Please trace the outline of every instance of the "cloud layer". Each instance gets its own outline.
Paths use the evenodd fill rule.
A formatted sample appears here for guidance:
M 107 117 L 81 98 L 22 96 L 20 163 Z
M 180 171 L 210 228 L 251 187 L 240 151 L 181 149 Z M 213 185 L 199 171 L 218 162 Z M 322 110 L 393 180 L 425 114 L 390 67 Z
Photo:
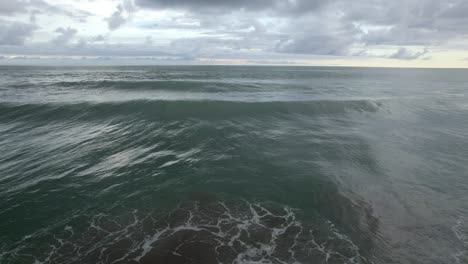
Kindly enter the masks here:
M 4 21 L 0 20 L 0 45 L 23 45 L 27 39 L 31 37 L 33 33 L 37 28 L 37 26 L 33 24 L 20 22 L 12 22 Z
M 187 58 L 222 59 L 240 59 L 252 61 L 263 61 L 267 58 L 286 59 L 312 59 L 318 56 L 346 58 L 384 58 L 404 61 L 433 59 L 433 52 L 449 51 L 463 53 L 468 49 L 463 43 L 468 40 L 468 0 L 394 0 L 357 0 L 352 2 L 345 0 L 150 0 L 83 1 L 19 0 L 0 0 L 0 55 L 6 56 L 10 54 L 41 55 L 52 52 L 54 46 L 57 55 L 121 56 L 132 54 L 147 56 L 154 54 L 170 54 Z M 57 21 L 51 21 L 49 17 L 55 17 Z M 138 52 L 131 51 L 137 47 Z

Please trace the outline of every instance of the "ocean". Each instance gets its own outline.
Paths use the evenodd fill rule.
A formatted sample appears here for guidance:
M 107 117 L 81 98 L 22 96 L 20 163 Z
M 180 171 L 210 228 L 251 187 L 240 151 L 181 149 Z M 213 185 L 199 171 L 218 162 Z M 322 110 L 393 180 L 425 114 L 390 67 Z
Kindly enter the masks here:
M 53 67 L 0 66 L 0 263 L 190 263 L 194 264 L 239 263 L 468 263 L 468 69 L 419 69 L 308 67 L 207 66 Z

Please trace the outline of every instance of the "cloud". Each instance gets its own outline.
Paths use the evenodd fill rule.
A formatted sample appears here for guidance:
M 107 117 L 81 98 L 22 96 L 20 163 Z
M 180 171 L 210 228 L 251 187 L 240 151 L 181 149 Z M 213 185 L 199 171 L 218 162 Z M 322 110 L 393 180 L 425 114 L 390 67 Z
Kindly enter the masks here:
M 86 45 L 52 45 L 49 43 L 44 43 L 26 46 L 6 46 L 2 47 L 2 54 L 22 54 L 30 56 L 79 56 L 126 57 L 153 56 L 175 56 L 179 57 L 187 55 L 175 52 L 169 50 L 165 51 L 158 47 L 146 46 L 142 44 L 134 45 L 104 44 L 96 44 L 88 41 Z
M 38 10 L 31 10 L 29 16 L 29 22 L 33 24 L 36 24 L 37 22 L 37 15 L 42 13 Z
M 107 21 L 109 30 L 113 31 L 119 28 L 124 24 L 131 18 L 131 14 L 135 12 L 137 10 L 135 5 L 134 4 L 131 0 L 126 0 L 122 2 L 124 3 L 118 5 L 116 10 L 110 17 L 105 19 Z
M 196 57 L 213 58 L 233 58 L 237 56 L 245 56 L 250 54 L 252 56 L 264 50 L 270 49 L 269 45 L 259 41 L 253 40 L 248 37 L 227 38 L 213 37 L 186 38 L 182 38 L 172 41 L 167 49 L 167 51 L 183 54 L 192 58 Z
M 56 33 L 59 33 L 59 35 L 51 41 L 54 43 L 54 44 L 60 46 L 65 45 L 71 41 L 75 36 L 79 30 L 69 27 L 66 28 L 60 27 L 55 30 Z
M 346 54 L 349 43 L 347 40 L 328 35 L 321 35 L 307 34 L 309 35 L 304 35 L 283 41 L 279 42 L 276 48 L 276 51 L 286 53 L 310 54 L 325 55 L 342 55 Z
M 23 45 L 22 48 L 2 47 L 2 54 L 52 54 L 94 56 L 150 56 L 154 53 L 175 54 L 189 58 L 230 59 L 242 58 L 246 61 L 266 61 L 272 56 L 278 56 L 279 60 L 286 61 L 299 57 L 328 56 L 352 57 L 356 60 L 364 57 L 409 60 L 424 60 L 431 49 L 450 50 L 468 50 L 464 44 L 468 34 L 468 0 L 394 0 L 358 0 L 351 2 L 347 0 L 116 0 L 89 0 L 71 1 L 64 5 L 59 5 L 52 0 L 0 0 L 0 13 L 7 21 L 0 23 L 0 45 Z M 116 31 L 132 21 L 132 28 Z M 394 51 L 389 55 L 381 55 L 389 49 Z M 88 24 L 76 23 L 88 19 Z M 42 29 L 34 34 L 39 25 Z M 79 8 L 90 8 L 86 12 Z M 47 34 L 56 30 L 53 35 Z
M 282 0 L 254 0 L 226 1 L 198 0 L 194 1 L 182 0 L 169 1 L 159 0 L 136 0 L 138 5 L 145 8 L 172 9 L 179 9 L 186 10 L 191 18 L 199 23 L 190 23 L 189 27 L 204 29 L 206 33 L 214 37 L 197 38 L 192 41 L 176 41 L 171 44 L 177 43 L 177 48 L 182 49 L 182 45 L 187 45 L 187 49 L 196 54 L 202 54 L 213 53 L 221 48 L 226 52 L 229 50 L 254 49 L 266 52 L 273 52 L 293 54 L 338 55 L 346 55 L 350 46 L 355 43 L 360 33 L 352 23 L 344 23 L 338 19 L 335 14 L 329 15 L 330 10 L 326 8 L 329 2 L 337 1 L 315 0 L 311 1 L 301 0 L 286 1 Z M 208 16 L 206 12 L 212 12 Z M 171 29 L 171 25 L 165 25 Z
M 373 46 L 434 46 L 443 45 L 448 40 L 463 34 L 468 35 L 468 1 L 460 0 L 441 1 L 437 0 L 399 0 L 395 1 L 381 0 L 361 0 L 350 2 L 346 0 L 243 0 L 236 1 L 226 0 L 136 0 L 136 4 L 143 8 L 184 10 L 200 21 L 200 27 L 209 30 L 211 35 L 229 34 L 234 38 L 245 38 L 247 36 L 219 28 L 233 24 L 232 20 L 225 20 L 226 15 L 230 15 L 240 20 L 253 15 L 259 20 L 277 21 L 277 25 L 265 29 L 268 39 L 274 31 L 277 37 L 277 43 L 271 47 L 278 52 L 305 54 L 345 55 L 350 46 Z M 265 41 L 260 34 L 256 41 Z M 191 28 L 197 24 L 190 24 Z
M 75 46 L 73 47 L 80 49 L 86 49 L 88 45 L 99 45 L 105 43 L 106 39 L 107 41 L 109 37 L 109 35 L 103 35 L 99 34 L 101 35 L 97 35 L 89 37 L 80 37 Z M 73 30 L 74 29 L 70 29 L 68 34 L 70 35 L 70 39 L 69 39 L 65 42 L 67 43 L 71 41 L 76 35 L 76 31 L 72 36 Z M 64 43 L 58 43 L 55 45 L 61 45 L 66 44 Z M 64 32 L 68 30 L 63 30 Z M 64 35 L 64 33 L 61 34 Z
M 69 7 L 65 8 L 57 5 L 52 5 L 42 0 L 0 0 L 0 15 L 7 16 L 11 16 L 24 13 L 31 12 L 30 20 L 35 20 L 35 16 L 41 13 L 52 14 L 56 14 L 66 16 L 81 22 L 85 22 L 87 17 L 92 13 L 84 11 L 75 9 Z
M 94 42 L 101 42 L 106 40 L 108 36 L 106 36 L 99 34 L 101 35 L 97 35 L 91 38 L 90 40 Z
M 153 40 L 151 36 L 146 36 L 145 41 L 145 45 L 150 46 L 153 44 Z
M 133 13 L 137 11 L 137 8 L 134 2 L 132 1 L 134 0 L 124 0 L 122 4 L 123 8 L 129 13 Z
M 28 23 L 16 22 L 11 22 L 0 20 L 0 45 L 23 45 L 27 39 L 31 37 L 37 28 L 37 26 L 33 24 Z
M 441 35 L 437 36 L 433 30 L 429 29 L 423 29 L 409 28 L 401 26 L 394 26 L 384 29 L 374 30 L 370 30 L 364 35 L 362 39 L 365 44 L 370 45 L 427 45 L 436 43 L 443 39 Z
M 271 11 L 284 14 L 289 13 L 300 13 L 309 12 L 317 9 L 326 4 L 327 0 L 245 0 L 239 0 L 235 1 L 229 0 L 136 0 L 136 4 L 144 8 L 167 9 L 180 9 L 198 12 L 217 12 L 228 13 L 241 10 L 249 12 L 266 11 Z
M 345 10 L 343 19 L 350 23 L 357 23 L 368 29 L 362 41 L 369 45 L 440 45 L 457 36 L 468 34 L 468 2 L 464 0 L 452 0 L 448 1 L 428 0 L 387 1 L 381 0 L 363 0 L 357 1 L 352 4 L 340 3 L 340 9 Z
M 124 12 L 123 8 L 120 4 L 117 8 L 117 12 L 116 10 L 110 17 L 106 19 L 108 23 L 108 26 L 109 30 L 115 30 L 117 29 L 126 22 L 126 18 L 123 16 L 123 12 Z
M 407 49 L 408 48 L 401 47 L 394 53 L 387 57 L 393 59 L 409 60 L 413 60 L 418 59 L 423 56 L 427 54 L 430 51 L 426 48 L 422 51 L 416 52 L 412 52 Z
M 26 7 L 28 3 L 28 1 L 14 0 L 0 0 L 0 15 L 9 15 L 22 12 L 26 10 Z
M 346 25 L 332 21 L 328 22 L 316 17 L 304 18 L 297 21 L 291 22 L 282 30 L 284 32 L 275 48 L 275 52 L 303 54 L 328 55 L 344 55 L 348 54 L 350 47 L 357 41 L 359 34 L 359 30 L 355 28 L 352 24 Z M 302 27 L 302 31 L 297 29 L 302 25 L 307 25 Z
M 248 63 L 262 65 L 303 65 L 300 63 L 291 61 L 283 60 L 247 60 L 246 62 Z

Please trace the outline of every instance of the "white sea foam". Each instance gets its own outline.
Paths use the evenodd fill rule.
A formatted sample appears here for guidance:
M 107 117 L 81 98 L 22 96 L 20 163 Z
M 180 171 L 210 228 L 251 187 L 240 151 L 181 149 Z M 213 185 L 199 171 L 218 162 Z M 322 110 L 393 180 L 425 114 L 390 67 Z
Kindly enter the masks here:
M 147 263 L 162 256 L 194 258 L 186 247 L 198 245 L 202 253 L 209 252 L 206 257 L 214 259 L 221 264 L 233 263 L 238 264 L 271 263 L 298 264 L 311 261 L 319 261 L 338 263 L 369 263 L 360 254 L 359 249 L 352 241 L 329 222 L 323 221 L 318 225 L 305 224 L 297 219 L 296 210 L 274 204 L 242 202 L 238 203 L 216 202 L 205 204 L 192 202 L 183 204 L 168 214 L 145 213 L 136 211 L 123 216 L 115 216 L 104 214 L 99 214 L 92 217 L 86 230 L 79 232 L 69 222 L 58 231 L 48 230 L 26 237 L 18 243 L 15 249 L 2 255 L 6 264 L 20 258 L 31 259 L 31 263 L 69 263 L 75 261 L 82 263 L 124 263 L 131 261 Z M 30 251 L 34 241 L 48 241 L 48 250 L 39 253 Z
M 468 248 L 468 234 L 466 228 L 462 219 L 459 219 L 453 227 L 452 225 L 452 230 L 456 238 L 461 242 L 462 246 L 462 250 L 459 251 L 453 254 L 453 256 L 457 264 L 462 264 L 467 263 L 464 261 L 468 260 L 467 252 Z

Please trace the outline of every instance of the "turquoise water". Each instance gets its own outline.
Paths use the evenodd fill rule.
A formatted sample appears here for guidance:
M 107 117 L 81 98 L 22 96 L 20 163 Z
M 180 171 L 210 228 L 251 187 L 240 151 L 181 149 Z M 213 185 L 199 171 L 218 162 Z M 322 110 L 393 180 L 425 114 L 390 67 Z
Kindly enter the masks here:
M 167 67 L 2 67 L 0 75 L 0 263 L 459 263 L 468 263 L 468 70 L 283 67 L 177 66 Z

